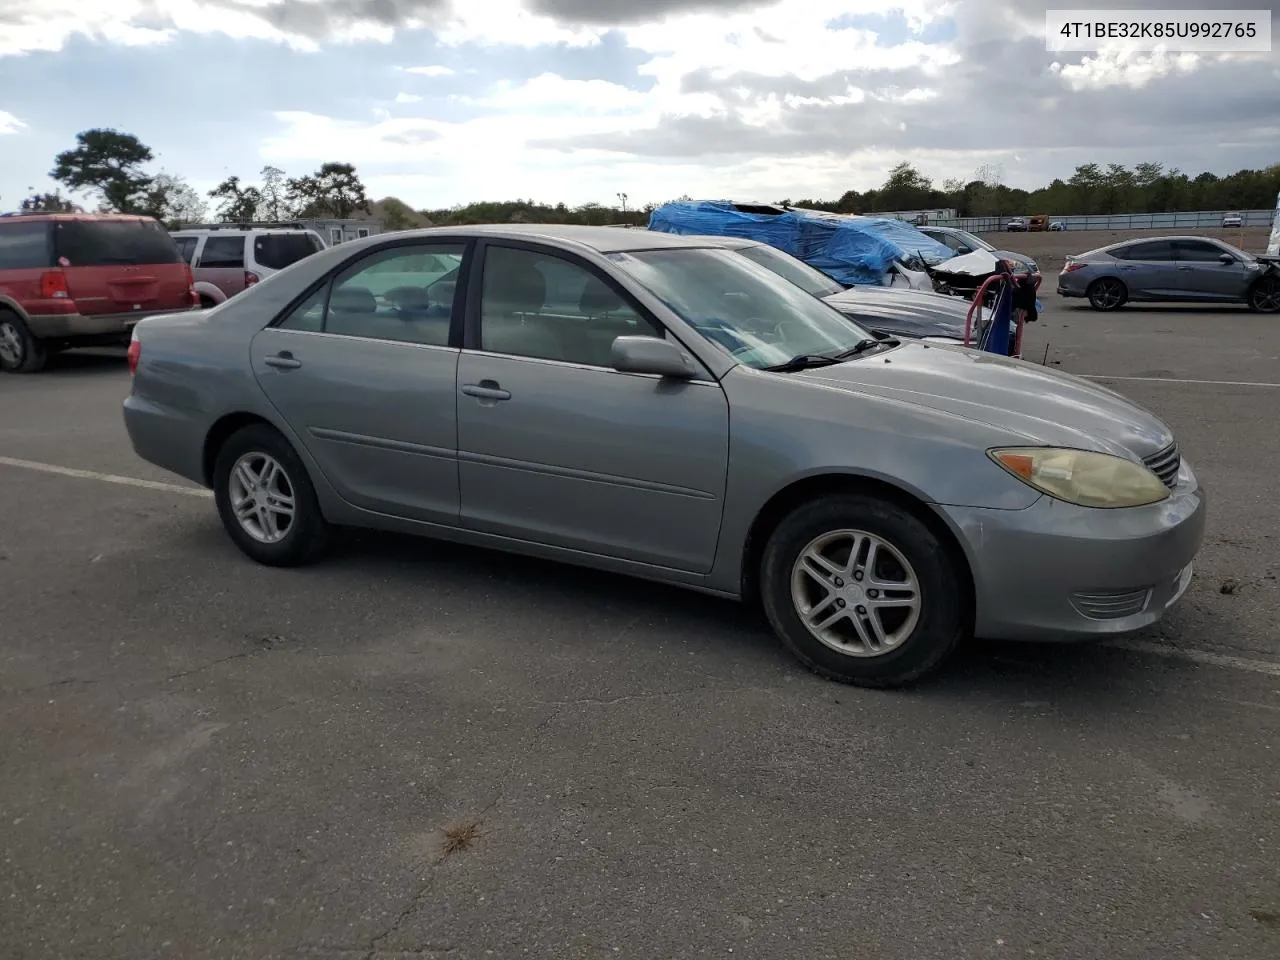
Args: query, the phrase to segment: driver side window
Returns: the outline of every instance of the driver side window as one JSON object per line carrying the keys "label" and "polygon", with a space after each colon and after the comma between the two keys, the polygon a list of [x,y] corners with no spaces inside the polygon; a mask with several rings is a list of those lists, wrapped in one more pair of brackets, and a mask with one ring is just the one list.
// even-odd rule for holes
{"label": "driver side window", "polygon": [[435,244],[398,247],[362,259],[336,275],[331,284],[303,302],[278,327],[353,337],[447,347],[465,246],[461,244]]}
{"label": "driver side window", "polygon": [[481,349],[496,353],[602,367],[612,367],[612,343],[618,336],[665,336],[663,329],[635,310],[611,284],[583,266],[553,254],[491,245],[486,249],[483,272],[480,325]]}

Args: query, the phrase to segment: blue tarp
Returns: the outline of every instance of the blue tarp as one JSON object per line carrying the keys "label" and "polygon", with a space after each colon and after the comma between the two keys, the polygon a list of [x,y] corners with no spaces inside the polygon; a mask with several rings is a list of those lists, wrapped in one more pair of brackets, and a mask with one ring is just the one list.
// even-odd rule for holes
{"label": "blue tarp", "polygon": [[912,224],[892,218],[832,215],[796,210],[775,214],[743,212],[727,201],[700,201],[663,204],[651,213],[650,230],[689,235],[734,236],[764,242],[800,259],[846,285],[881,283],[893,262],[916,258],[932,265],[955,256],[950,249],[917,230]]}

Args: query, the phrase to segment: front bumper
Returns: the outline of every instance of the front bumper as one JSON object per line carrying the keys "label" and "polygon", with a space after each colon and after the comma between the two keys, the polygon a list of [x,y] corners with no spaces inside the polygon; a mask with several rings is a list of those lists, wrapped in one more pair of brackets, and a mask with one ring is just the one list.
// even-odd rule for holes
{"label": "front bumper", "polygon": [[942,508],[966,539],[976,585],[976,635],[990,639],[1067,641],[1121,635],[1143,629],[1160,620],[1184,592],[1191,578],[1191,565],[1204,539],[1207,497],[1185,460],[1170,499],[1147,507],[1108,510],[1077,507],[1044,496],[1028,509],[1015,511],[949,507]]}

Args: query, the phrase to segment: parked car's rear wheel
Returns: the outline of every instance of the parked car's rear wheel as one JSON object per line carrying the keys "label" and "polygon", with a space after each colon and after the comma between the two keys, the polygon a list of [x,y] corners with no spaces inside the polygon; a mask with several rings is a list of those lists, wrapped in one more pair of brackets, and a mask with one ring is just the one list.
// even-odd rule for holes
{"label": "parked car's rear wheel", "polygon": [[1254,311],[1267,313],[1280,312],[1280,280],[1273,276],[1260,278],[1250,289],[1248,299],[1248,306]]}
{"label": "parked car's rear wheel", "polygon": [[21,317],[9,310],[0,309],[0,370],[13,373],[36,373],[44,367],[47,357],[47,353],[40,341],[33,336]]}
{"label": "parked car's rear wheel", "polygon": [[1088,286],[1086,293],[1090,304],[1095,310],[1104,311],[1116,310],[1127,301],[1127,290],[1123,282],[1115,278],[1106,277],[1096,280]]}
{"label": "parked car's rear wheel", "polygon": [[262,423],[242,428],[228,439],[217,455],[213,477],[215,499],[220,518],[233,541],[248,557],[269,566],[298,566],[317,560],[327,545],[329,530],[303,462],[282,435],[276,430]]}
{"label": "parked car's rear wheel", "polygon": [[761,595],[767,617],[779,638],[809,669],[831,680],[873,687],[891,687],[911,682],[936,668],[967,632],[960,573],[940,540],[920,518],[896,504],[861,495],[828,496],[796,509],[779,524],[767,544],[761,568]]}

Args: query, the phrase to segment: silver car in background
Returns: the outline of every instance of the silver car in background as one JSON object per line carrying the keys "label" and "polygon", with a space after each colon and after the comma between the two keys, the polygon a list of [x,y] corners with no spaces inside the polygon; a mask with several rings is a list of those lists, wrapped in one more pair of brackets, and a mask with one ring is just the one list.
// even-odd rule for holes
{"label": "silver car in background", "polygon": [[399,232],[340,245],[312,255],[211,310],[139,323],[129,353],[133,379],[123,418],[138,456],[211,489],[226,533],[245,555],[263,564],[289,566],[318,560],[335,526],[379,528],[457,541],[656,580],[729,598],[758,599],[775,633],[805,665],[827,678],[874,686],[895,686],[929,673],[964,636],[1056,640],[1123,634],[1157,622],[1186,589],[1205,526],[1205,496],[1166,424],[1113,391],[1040,367],[950,345],[879,341],[832,307],[746,257],[691,237],[599,227],[504,224]]}
{"label": "silver car in background", "polygon": [[898,337],[964,344],[968,303],[955,297],[929,291],[915,290],[905,286],[869,284],[846,287],[809,264],[769,244],[744,238],[719,236],[703,236],[698,239],[706,245],[732,250],[781,276],[812,295],[820,298],[879,337]]}
{"label": "silver car in background", "polygon": [[1273,261],[1264,260],[1217,239],[1188,236],[1169,236],[1124,241],[1067,258],[1057,280],[1057,293],[1066,298],[1085,298],[1096,311],[1112,311],[1130,302],[1191,302],[1243,304],[1258,312],[1280,312],[1280,274]]}

